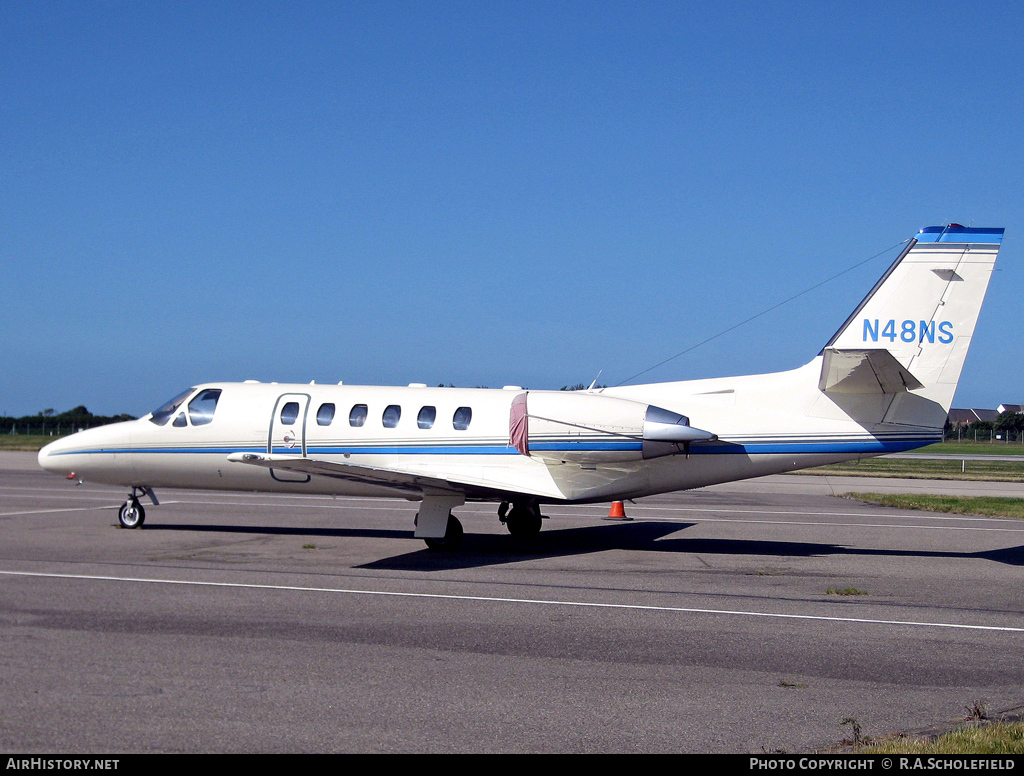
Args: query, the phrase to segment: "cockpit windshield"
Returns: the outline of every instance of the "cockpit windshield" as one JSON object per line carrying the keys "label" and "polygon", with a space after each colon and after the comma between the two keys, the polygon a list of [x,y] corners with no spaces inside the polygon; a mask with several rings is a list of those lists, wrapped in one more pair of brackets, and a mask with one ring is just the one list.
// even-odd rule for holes
{"label": "cockpit windshield", "polygon": [[151,422],[161,426],[165,425],[171,416],[191,393],[194,391],[194,387],[190,387],[161,406],[152,413]]}
{"label": "cockpit windshield", "polygon": [[219,389],[208,389],[200,392],[188,405],[190,421],[193,426],[205,425],[211,422],[220,396],[222,391]]}

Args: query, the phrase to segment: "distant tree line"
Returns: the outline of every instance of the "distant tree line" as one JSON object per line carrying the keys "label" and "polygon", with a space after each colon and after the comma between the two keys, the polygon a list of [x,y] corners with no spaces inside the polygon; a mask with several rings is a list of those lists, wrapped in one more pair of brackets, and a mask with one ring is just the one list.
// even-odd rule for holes
{"label": "distant tree line", "polygon": [[128,420],[135,420],[135,416],[124,414],[113,416],[94,415],[81,405],[61,413],[57,413],[52,409],[44,409],[36,415],[18,417],[0,416],[0,433],[44,435],[63,435],[76,431]]}
{"label": "distant tree line", "polygon": [[1021,441],[1024,437],[1024,413],[1004,412],[996,419],[992,421],[979,420],[966,424],[956,426],[946,421],[945,436],[946,441],[967,440],[990,441],[994,440],[1003,441]]}

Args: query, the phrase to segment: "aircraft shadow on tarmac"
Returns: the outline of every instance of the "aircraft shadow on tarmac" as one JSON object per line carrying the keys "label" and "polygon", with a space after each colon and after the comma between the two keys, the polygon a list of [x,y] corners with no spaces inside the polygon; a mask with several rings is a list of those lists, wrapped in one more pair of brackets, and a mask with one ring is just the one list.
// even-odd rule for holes
{"label": "aircraft shadow on tarmac", "polygon": [[[358,568],[427,571],[482,567],[544,557],[563,557],[612,550],[625,550],[694,555],[729,555],[775,557],[817,557],[833,555],[890,557],[960,558],[979,558],[1016,566],[1024,566],[1024,546],[974,552],[862,548],[826,543],[737,539],[665,538],[695,525],[695,523],[631,522],[546,530],[530,540],[520,540],[501,534],[467,534],[459,551],[437,552],[425,548],[363,564]],[[410,539],[411,530],[357,529],[178,524],[146,525],[145,531],[161,530],[305,537],[344,538]]]}
{"label": "aircraft shadow on tarmac", "polygon": [[412,530],[358,529],[322,528],[287,526],[266,526],[207,524],[185,524],[153,523],[147,522],[143,531],[175,531],[205,533],[247,534],[258,535],[335,538],[340,539],[362,537],[388,539],[411,538]]}
{"label": "aircraft shadow on tarmac", "polygon": [[664,538],[695,524],[631,523],[545,531],[528,542],[518,542],[506,536],[467,535],[460,550],[453,553],[438,553],[426,549],[365,564],[362,568],[424,571],[485,566],[539,557],[566,556],[609,550],[626,550],[693,555],[730,555],[772,557],[818,557],[834,555],[945,558],[981,558],[1011,565],[1024,566],[1024,546],[977,552],[942,552],[919,550],[857,548],[835,544],[762,540]]}

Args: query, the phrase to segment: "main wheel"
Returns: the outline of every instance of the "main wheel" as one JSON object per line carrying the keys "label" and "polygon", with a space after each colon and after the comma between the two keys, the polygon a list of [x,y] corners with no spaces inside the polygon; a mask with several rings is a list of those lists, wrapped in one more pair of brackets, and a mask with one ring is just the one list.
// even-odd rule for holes
{"label": "main wheel", "polygon": [[145,517],[145,511],[139,501],[133,497],[126,501],[120,508],[118,515],[120,526],[128,529],[141,528],[144,523]]}
{"label": "main wheel", "polygon": [[453,515],[449,513],[446,529],[444,537],[436,538],[424,538],[427,547],[432,550],[454,550],[459,547],[463,538],[463,528],[460,521]]}
{"label": "main wheel", "polygon": [[515,506],[505,520],[506,528],[513,537],[519,539],[531,539],[539,533],[542,523],[542,518],[538,510],[534,507],[523,507]]}

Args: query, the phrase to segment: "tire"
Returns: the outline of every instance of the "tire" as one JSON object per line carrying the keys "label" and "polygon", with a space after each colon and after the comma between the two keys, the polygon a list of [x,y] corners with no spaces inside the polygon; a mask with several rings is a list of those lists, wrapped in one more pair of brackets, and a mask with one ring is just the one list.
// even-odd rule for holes
{"label": "tire", "polygon": [[463,528],[460,521],[453,515],[449,513],[446,529],[444,537],[436,538],[423,538],[428,548],[435,551],[451,551],[457,549],[460,545],[464,536]]}
{"label": "tire", "polygon": [[141,528],[145,520],[145,510],[137,499],[132,498],[125,502],[120,508],[118,514],[119,523],[121,528],[132,529]]}
{"label": "tire", "polygon": [[506,527],[512,537],[519,539],[531,539],[539,533],[542,523],[542,518],[539,512],[534,508],[514,508],[505,520]]}

